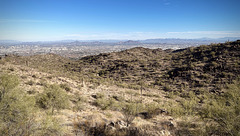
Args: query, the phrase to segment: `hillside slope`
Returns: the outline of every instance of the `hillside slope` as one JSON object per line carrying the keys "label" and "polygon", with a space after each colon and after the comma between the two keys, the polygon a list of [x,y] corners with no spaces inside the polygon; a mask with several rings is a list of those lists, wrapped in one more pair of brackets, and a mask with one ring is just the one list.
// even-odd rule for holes
{"label": "hillside slope", "polygon": [[194,90],[198,91],[202,89],[212,91],[218,91],[228,83],[232,83],[232,80],[236,79],[240,73],[240,41],[236,41],[234,42],[229,42],[221,44],[203,45],[198,47],[172,51],[168,50],[154,49],[148,49],[140,47],[118,52],[104,54],[100,54],[95,56],[88,56],[81,59],[76,62],[69,63],[66,67],[69,70],[77,71],[81,73],[93,73],[98,78],[107,78],[122,82],[126,82],[136,84],[138,84],[143,81],[146,87],[155,87],[169,91],[180,91],[181,89],[188,90],[194,89]]}
{"label": "hillside slope", "polygon": [[[154,136],[177,135],[234,135],[239,134],[240,114],[239,100],[240,94],[240,80],[238,80],[240,69],[240,41],[217,44],[206,45],[178,50],[147,49],[139,47],[126,50],[119,52],[105,53],[93,56],[84,57],[78,60],[72,60],[53,54],[29,56],[21,56],[9,55],[0,59],[0,91],[1,91],[9,77],[16,79],[10,75],[17,75],[19,79],[19,85],[13,92],[20,89],[33,99],[32,101],[36,100],[36,105],[32,102],[33,107],[37,109],[31,119],[33,126],[46,126],[47,128],[39,128],[26,131],[34,134],[36,130],[46,131],[52,135],[120,135],[150,135]],[[69,105],[56,110],[50,114],[50,109],[38,105],[40,96],[49,96],[43,95],[46,90],[52,89],[51,85],[68,95],[63,98],[69,101]],[[48,117],[59,120],[58,127],[41,124]],[[5,133],[8,127],[0,127],[0,135]],[[7,120],[12,124],[11,131],[15,130],[14,122]],[[0,101],[0,106],[5,105],[8,101]],[[6,122],[0,118],[0,123],[6,125]],[[4,110],[0,114],[9,111]],[[23,130],[20,125],[20,130]]]}

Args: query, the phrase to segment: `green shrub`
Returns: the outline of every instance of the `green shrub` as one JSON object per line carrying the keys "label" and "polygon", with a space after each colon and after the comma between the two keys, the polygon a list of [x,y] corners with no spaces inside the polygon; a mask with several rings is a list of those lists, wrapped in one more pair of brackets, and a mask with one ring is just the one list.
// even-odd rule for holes
{"label": "green shrub", "polygon": [[33,132],[35,128],[34,126],[36,123],[34,115],[35,110],[36,112],[35,106],[35,102],[34,97],[27,96],[25,92],[20,88],[17,87],[17,86],[19,82],[17,77],[12,75],[5,74],[0,76],[0,93],[1,91],[0,98],[0,135],[20,135],[18,134],[27,135],[33,135]]}
{"label": "green shrub", "polygon": [[96,99],[95,103],[96,101],[96,106],[100,107],[102,110],[110,109],[112,105],[113,105],[117,102],[113,99],[109,98],[110,99],[103,98],[100,98]]}
{"label": "green shrub", "polygon": [[125,100],[122,96],[116,95],[115,95],[111,98],[113,98],[117,101],[122,102]]}
{"label": "green shrub", "polygon": [[26,83],[27,84],[31,86],[34,85],[34,82],[35,81],[31,80]]}
{"label": "green shrub", "polygon": [[175,91],[170,91],[172,92],[168,92],[166,96],[169,98],[174,99],[176,96],[174,92]]}
{"label": "green shrub", "polygon": [[[233,85],[228,85],[228,87],[223,95],[215,97],[215,99],[212,98],[207,101],[205,101],[206,103],[201,110],[200,114],[203,119],[210,119],[216,123],[218,124],[214,126],[216,131],[215,131],[211,133],[216,133],[219,135],[240,135],[240,86],[240,81],[235,81]],[[207,96],[210,97],[212,96]]]}
{"label": "green shrub", "polygon": [[184,109],[186,115],[194,115],[197,111],[198,101],[199,101],[197,97],[195,95],[193,91],[190,91],[188,95],[189,98],[184,99],[180,102],[182,106]]}
{"label": "green shrub", "polygon": [[9,68],[10,71],[14,71],[14,68],[12,67]]}
{"label": "green shrub", "polygon": [[[48,135],[52,136],[59,135],[64,135],[64,127],[60,125],[60,123],[57,119],[50,116],[49,115],[45,116],[38,116],[41,118],[36,118],[36,113],[38,113],[38,109],[35,105],[35,97],[27,95],[26,91],[25,91],[21,88],[18,87],[19,81],[17,76],[5,74],[0,75],[0,99],[0,135],[27,135],[25,136],[32,135]],[[56,88],[52,86],[48,87],[53,89]],[[64,102],[64,98],[62,101],[58,103]]]}
{"label": "green shrub", "polygon": [[153,102],[152,103],[148,103],[146,106],[146,109],[149,115],[149,118],[151,118],[159,114],[158,110],[160,107],[157,103]]}
{"label": "green shrub", "polygon": [[180,117],[185,115],[185,113],[184,109],[180,103],[175,103],[177,102],[168,101],[170,102],[165,102],[163,106],[162,104],[163,109],[167,109],[166,110],[169,114],[173,116]]}
{"label": "green shrub", "polygon": [[100,92],[96,94],[96,99],[103,98],[105,98],[105,94]]}
{"label": "green shrub", "polygon": [[84,110],[85,106],[84,105],[85,102],[87,102],[87,98],[78,94],[74,94],[74,97],[72,101],[73,101],[75,105],[74,104],[73,110],[75,111],[79,111]]}
{"label": "green shrub", "polygon": [[6,74],[2,74],[0,77],[0,101],[3,96],[4,98],[5,93],[8,93],[6,92],[10,91],[19,85],[19,80],[17,76]]}
{"label": "green shrub", "polygon": [[44,88],[44,92],[38,95],[37,98],[37,104],[41,107],[46,109],[50,109],[53,115],[54,110],[56,109],[58,110],[63,109],[68,107],[70,103],[69,104],[69,100],[68,96],[65,91],[62,90],[58,85],[54,84]]}
{"label": "green shrub", "polygon": [[170,85],[169,84],[165,84],[163,87],[164,90],[166,91],[170,91],[171,89]]}
{"label": "green shrub", "polygon": [[72,90],[71,89],[68,84],[64,83],[65,84],[60,84],[60,87],[68,92]]}
{"label": "green shrub", "polygon": [[36,84],[42,86],[47,87],[47,82],[44,80],[42,79]]}
{"label": "green shrub", "polygon": [[135,103],[127,103],[122,110],[124,116],[124,120],[127,124],[127,126],[129,126],[135,118],[137,113],[138,113],[137,104]]}
{"label": "green shrub", "polygon": [[61,124],[60,120],[56,118],[51,116],[52,115],[47,115],[43,116],[41,121],[39,122],[39,126],[35,133],[34,134],[34,135],[45,136],[51,136],[64,135],[65,133],[64,127]]}

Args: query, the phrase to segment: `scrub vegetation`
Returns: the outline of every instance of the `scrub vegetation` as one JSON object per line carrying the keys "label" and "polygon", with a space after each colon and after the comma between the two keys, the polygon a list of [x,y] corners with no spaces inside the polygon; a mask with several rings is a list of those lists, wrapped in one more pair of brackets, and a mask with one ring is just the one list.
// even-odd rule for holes
{"label": "scrub vegetation", "polygon": [[0,59],[0,135],[55,135],[89,135],[118,136],[173,135],[204,135],[227,135],[236,136],[240,134],[240,41],[238,41],[207,45],[203,45],[179,50],[172,50],[150,49],[138,47],[119,52],[105,53],[93,56],[87,56],[77,60],[73,60],[53,54],[26,56],[6,55]]}

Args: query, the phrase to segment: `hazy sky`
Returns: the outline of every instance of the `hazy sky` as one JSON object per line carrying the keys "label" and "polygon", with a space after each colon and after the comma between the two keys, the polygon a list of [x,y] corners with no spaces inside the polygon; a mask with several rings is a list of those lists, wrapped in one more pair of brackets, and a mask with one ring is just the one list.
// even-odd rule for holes
{"label": "hazy sky", "polygon": [[198,38],[207,37],[211,38],[228,37],[240,37],[240,0],[0,0],[0,40],[18,40],[25,41],[48,40],[56,40],[73,39],[83,40],[116,39],[133,39],[166,38]]}

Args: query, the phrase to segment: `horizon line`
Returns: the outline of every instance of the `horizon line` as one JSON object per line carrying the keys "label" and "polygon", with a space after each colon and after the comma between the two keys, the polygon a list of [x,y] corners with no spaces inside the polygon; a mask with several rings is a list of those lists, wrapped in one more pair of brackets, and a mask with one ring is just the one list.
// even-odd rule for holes
{"label": "horizon line", "polygon": [[163,39],[161,40],[168,39],[184,40],[199,40],[203,39],[212,40],[217,40],[230,38],[234,38],[238,39],[239,38],[240,40],[240,37],[238,36],[234,37],[234,36],[230,37],[226,37],[212,38],[207,37],[195,38],[155,38],[139,39],[95,39],[89,40],[91,39],[86,40],[82,39],[67,39],[51,40],[20,40],[4,39],[0,40],[0,42],[2,41],[17,42],[51,42],[66,41],[139,41],[152,40]]}

